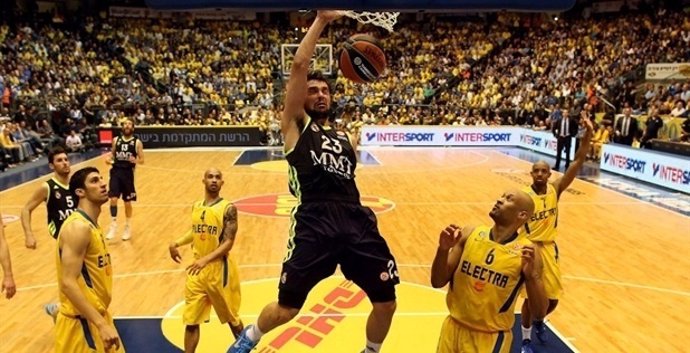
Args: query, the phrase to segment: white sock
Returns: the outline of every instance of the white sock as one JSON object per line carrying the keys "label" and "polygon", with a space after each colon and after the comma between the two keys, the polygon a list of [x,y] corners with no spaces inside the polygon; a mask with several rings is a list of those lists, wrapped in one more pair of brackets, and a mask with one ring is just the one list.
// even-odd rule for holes
{"label": "white sock", "polygon": [[130,226],[131,222],[130,223],[131,219],[132,218],[126,218],[125,226],[128,227]]}
{"label": "white sock", "polygon": [[381,349],[382,343],[374,343],[368,340],[367,340],[365,349],[364,353],[379,353],[380,349]]}
{"label": "white sock", "polygon": [[524,340],[528,339],[531,340],[531,335],[532,327],[526,328],[523,326],[521,326],[522,335],[522,339]]}
{"label": "white sock", "polygon": [[247,330],[247,337],[253,342],[258,342],[264,334],[258,329],[258,325],[254,325],[253,324],[249,330]]}
{"label": "white sock", "polygon": [[116,223],[117,219],[116,217],[111,217],[111,223],[113,227],[116,227]]}

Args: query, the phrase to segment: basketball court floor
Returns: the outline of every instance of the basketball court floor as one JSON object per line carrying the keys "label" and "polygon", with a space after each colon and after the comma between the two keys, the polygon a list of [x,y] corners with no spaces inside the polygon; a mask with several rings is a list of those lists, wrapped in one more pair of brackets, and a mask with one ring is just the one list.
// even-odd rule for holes
{"label": "basketball court floor", "polygon": [[[690,199],[685,196],[587,169],[560,200],[559,239],[565,294],[557,310],[549,317],[550,341],[537,347],[541,353],[582,352],[690,352],[690,275]],[[245,323],[253,323],[263,305],[276,298],[278,277],[286,243],[290,209],[296,201],[288,194],[286,164],[279,149],[185,149],[181,150],[146,150],[146,164],[136,168],[138,200],[134,207],[133,239],[126,242],[117,239],[108,243],[114,266],[114,297],[111,309],[128,352],[181,352],[184,331],[181,319],[185,267],[191,263],[191,251],[185,248],[181,266],[170,260],[166,245],[183,234],[189,226],[191,203],[203,197],[202,173],[209,167],[218,167],[224,174],[223,197],[234,201],[240,211],[238,238],[231,253],[239,264],[243,293],[241,314]],[[363,151],[357,179],[364,203],[377,212],[380,228],[398,262],[403,283],[398,287],[398,310],[383,353],[434,352],[441,324],[446,312],[444,291],[429,287],[430,267],[441,230],[451,222],[460,225],[489,223],[488,211],[504,190],[528,185],[530,162],[544,156],[517,149],[382,148]],[[42,312],[42,305],[57,298],[54,241],[48,236],[43,204],[33,214],[33,228],[39,242],[36,250],[25,249],[19,216],[25,200],[48,176],[25,182],[15,174],[15,186],[0,192],[0,210],[5,221],[18,291],[13,300],[0,299],[0,353],[34,353],[53,352],[53,322]],[[256,350],[260,353],[360,352],[364,344],[364,325],[370,305],[361,290],[338,274],[316,286],[299,318],[267,335]],[[198,352],[224,352],[232,340],[230,330],[213,319],[202,327]],[[108,169],[102,156],[73,165],[73,171],[87,165],[99,167],[107,180]],[[105,204],[99,221],[105,230],[111,221]],[[121,227],[125,211],[120,203]]]}

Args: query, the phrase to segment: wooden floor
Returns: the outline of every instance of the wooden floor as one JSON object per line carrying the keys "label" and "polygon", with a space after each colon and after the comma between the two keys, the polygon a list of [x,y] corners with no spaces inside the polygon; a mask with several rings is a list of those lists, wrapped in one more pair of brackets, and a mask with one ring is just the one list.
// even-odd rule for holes
{"label": "wooden floor", "polygon": [[[579,194],[566,193],[562,196],[559,240],[566,293],[558,309],[550,318],[552,324],[582,352],[690,352],[690,218],[651,205],[577,179],[572,186]],[[491,150],[445,149],[381,149],[372,152],[383,165],[360,168],[357,178],[361,194],[384,197],[396,203],[394,210],[379,215],[380,228],[401,266],[401,275],[404,280],[425,285],[429,284],[429,266],[434,256],[439,231],[449,223],[474,224],[490,222],[488,212],[495,200],[505,189],[518,187],[529,182],[528,163]],[[168,258],[167,244],[182,234],[188,226],[190,204],[203,196],[202,173],[207,167],[219,167],[224,173],[226,183],[223,189],[224,198],[235,200],[254,195],[287,192],[287,174],[260,170],[245,166],[232,166],[240,151],[187,151],[173,152],[147,151],[146,164],[137,169],[137,188],[139,200],[134,207],[133,238],[130,242],[114,241],[109,246],[115,268],[114,300],[110,310],[117,316],[149,316],[162,315],[180,301],[184,278],[181,267]],[[34,214],[33,227],[39,241],[37,250],[25,250],[20,222],[10,223],[5,230],[10,246],[18,292],[13,300],[0,299],[0,352],[33,353],[51,352],[53,343],[52,323],[41,311],[42,305],[56,298],[54,242],[47,234],[44,209],[41,205]],[[243,281],[277,276],[280,268],[263,264],[279,264],[284,254],[289,219],[241,214],[238,239],[233,251],[240,266]],[[18,216],[22,205],[45,177],[0,193],[0,211]],[[107,177],[107,168],[101,158],[73,166],[73,171],[84,165],[97,166]],[[110,222],[107,205],[99,219],[105,230]],[[187,261],[192,254],[186,249],[183,255]]]}

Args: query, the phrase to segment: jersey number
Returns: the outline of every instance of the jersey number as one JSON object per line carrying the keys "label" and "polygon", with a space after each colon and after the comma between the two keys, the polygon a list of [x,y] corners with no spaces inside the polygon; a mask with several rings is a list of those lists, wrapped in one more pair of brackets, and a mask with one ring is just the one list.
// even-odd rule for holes
{"label": "jersey number", "polygon": [[73,208],[74,206],[74,200],[73,202],[72,196],[66,196],[65,198],[67,205],[69,208]]}
{"label": "jersey number", "polygon": [[322,145],[322,149],[332,151],[337,154],[340,154],[342,151],[342,146],[338,140],[333,140],[324,135],[321,135],[323,141]]}
{"label": "jersey number", "polygon": [[122,150],[126,152],[127,150],[128,152],[128,144],[123,144],[122,146]]}
{"label": "jersey number", "polygon": [[201,221],[204,222],[205,220],[205,211],[206,213],[205,209],[203,212],[202,210],[202,213],[200,217]]}
{"label": "jersey number", "polygon": [[487,265],[491,265],[493,263],[494,259],[494,250],[496,249],[491,249],[488,254],[486,258],[485,262]]}

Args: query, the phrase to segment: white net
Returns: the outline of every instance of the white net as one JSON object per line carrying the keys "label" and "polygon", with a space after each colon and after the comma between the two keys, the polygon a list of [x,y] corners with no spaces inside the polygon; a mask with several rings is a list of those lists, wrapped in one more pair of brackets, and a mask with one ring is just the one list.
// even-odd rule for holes
{"label": "white net", "polygon": [[396,23],[400,12],[374,12],[360,11],[362,12],[354,11],[345,11],[344,14],[346,16],[355,19],[360,22],[366,24],[372,24],[384,28],[390,32],[393,32],[393,27]]}

